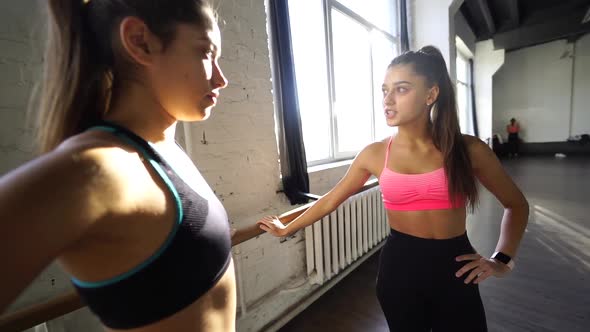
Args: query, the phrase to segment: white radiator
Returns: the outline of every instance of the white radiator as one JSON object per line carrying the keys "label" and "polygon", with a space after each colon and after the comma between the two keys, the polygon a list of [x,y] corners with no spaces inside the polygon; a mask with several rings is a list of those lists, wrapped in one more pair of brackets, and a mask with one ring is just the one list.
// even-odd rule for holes
{"label": "white radiator", "polygon": [[353,196],[340,205],[334,212],[305,229],[307,270],[310,282],[314,284],[322,284],[335,276],[364,255],[389,235],[389,228],[386,213],[382,204],[380,188],[377,186]]}

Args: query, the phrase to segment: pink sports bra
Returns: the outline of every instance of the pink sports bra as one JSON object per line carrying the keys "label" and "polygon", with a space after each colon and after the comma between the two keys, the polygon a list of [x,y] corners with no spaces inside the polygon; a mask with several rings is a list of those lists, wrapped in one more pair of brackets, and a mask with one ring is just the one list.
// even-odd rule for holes
{"label": "pink sports bra", "polygon": [[438,169],[430,172],[418,174],[404,174],[395,172],[387,168],[390,147],[393,137],[389,141],[386,152],[384,167],[379,179],[379,183],[381,188],[383,201],[385,208],[389,210],[406,211],[432,210],[458,208],[465,205],[465,201],[463,197],[458,198],[454,207],[450,200],[448,192],[448,184],[445,172],[444,167]]}

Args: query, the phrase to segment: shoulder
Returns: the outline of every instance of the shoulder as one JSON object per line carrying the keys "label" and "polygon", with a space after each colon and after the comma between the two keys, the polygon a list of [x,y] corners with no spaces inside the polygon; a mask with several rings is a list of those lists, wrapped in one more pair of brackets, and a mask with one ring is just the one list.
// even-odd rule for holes
{"label": "shoulder", "polygon": [[374,142],[364,147],[358,154],[357,158],[364,158],[373,160],[381,158],[384,158],[387,148],[389,141],[389,137],[380,141]]}
{"label": "shoulder", "polygon": [[484,147],[487,147],[487,144],[478,137],[471,135],[466,134],[462,134],[463,141],[468,150],[471,149],[480,149]]}
{"label": "shoulder", "polygon": [[463,134],[463,140],[469,156],[472,163],[472,168],[478,168],[485,164],[489,158],[496,158],[493,152],[488,145],[479,138],[471,135]]}
{"label": "shoulder", "polygon": [[96,169],[97,176],[105,177],[105,180],[117,174],[116,169],[120,165],[121,158],[130,154],[131,150],[127,148],[115,140],[84,133],[84,134],[72,137],[63,142],[52,152],[54,158],[61,160],[64,165],[74,169],[84,170],[88,168]]}
{"label": "shoulder", "polygon": [[139,158],[115,142],[91,137],[75,136],[65,141],[54,150],[33,161],[34,165],[30,168],[30,172],[33,177],[38,179],[39,189],[49,192],[58,192],[60,196],[69,198],[71,204],[79,204],[97,210],[106,212],[120,202],[125,190],[126,177],[132,172],[126,171],[133,166],[133,159],[140,163]]}
{"label": "shoulder", "polygon": [[377,174],[380,170],[380,168],[383,164],[389,138],[380,141],[374,142],[366,146],[358,153],[353,162],[351,166],[352,169],[363,169],[373,174]]}
{"label": "shoulder", "polygon": [[18,235],[25,234],[26,228],[30,234],[43,235],[38,239],[36,249],[38,253],[43,252],[43,257],[36,255],[35,264],[45,264],[61,253],[70,245],[84,238],[89,230],[98,223],[112,216],[114,212],[122,211],[121,207],[130,187],[118,168],[131,159],[123,160],[118,156],[127,154],[123,148],[100,141],[90,141],[77,138],[72,138],[53,150],[38,157],[0,177],[0,226],[4,232],[0,242]]}
{"label": "shoulder", "polygon": [[377,154],[385,153],[390,140],[390,138],[386,138],[382,140],[374,142],[366,146],[363,150],[365,150],[369,153],[379,153]]}
{"label": "shoulder", "polygon": [[478,154],[483,153],[487,151],[491,151],[488,145],[483,141],[479,138],[471,135],[463,134],[462,137],[463,137],[463,141],[467,150],[470,154]]}
{"label": "shoulder", "polygon": [[[0,226],[7,232],[2,241],[12,234],[19,234],[25,226],[36,234],[42,234],[51,241],[39,241],[37,248],[55,256],[67,246],[83,237],[87,230],[119,209],[119,206],[124,188],[117,174],[108,159],[109,153],[99,148],[76,149],[76,144],[68,147],[59,148],[36,158],[0,177]],[[11,226],[7,224],[9,220],[15,223]]]}

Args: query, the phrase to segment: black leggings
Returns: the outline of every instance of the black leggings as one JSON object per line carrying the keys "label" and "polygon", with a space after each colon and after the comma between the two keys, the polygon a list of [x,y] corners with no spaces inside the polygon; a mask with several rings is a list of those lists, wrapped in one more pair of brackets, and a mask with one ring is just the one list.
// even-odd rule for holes
{"label": "black leggings", "polygon": [[466,234],[454,238],[441,240],[420,238],[392,230],[381,251],[379,271],[377,281],[377,296],[388,323],[391,332],[417,332],[426,331],[441,332],[445,331],[459,332],[463,331],[476,332],[487,331],[486,318],[478,287],[472,282],[466,286],[463,281],[470,273],[464,274],[460,279],[454,275],[466,262],[457,262],[454,257],[475,252]]}
{"label": "black leggings", "polygon": [[509,153],[512,154],[518,154],[519,152],[519,134],[517,133],[509,133],[508,140]]}

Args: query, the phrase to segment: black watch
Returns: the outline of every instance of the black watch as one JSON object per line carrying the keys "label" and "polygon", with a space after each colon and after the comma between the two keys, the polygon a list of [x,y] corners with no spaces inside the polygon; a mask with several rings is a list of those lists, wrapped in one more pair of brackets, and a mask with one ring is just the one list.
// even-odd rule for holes
{"label": "black watch", "polygon": [[496,260],[506,265],[511,269],[513,269],[514,265],[515,265],[514,262],[510,256],[504,253],[498,251],[493,254],[491,258]]}

